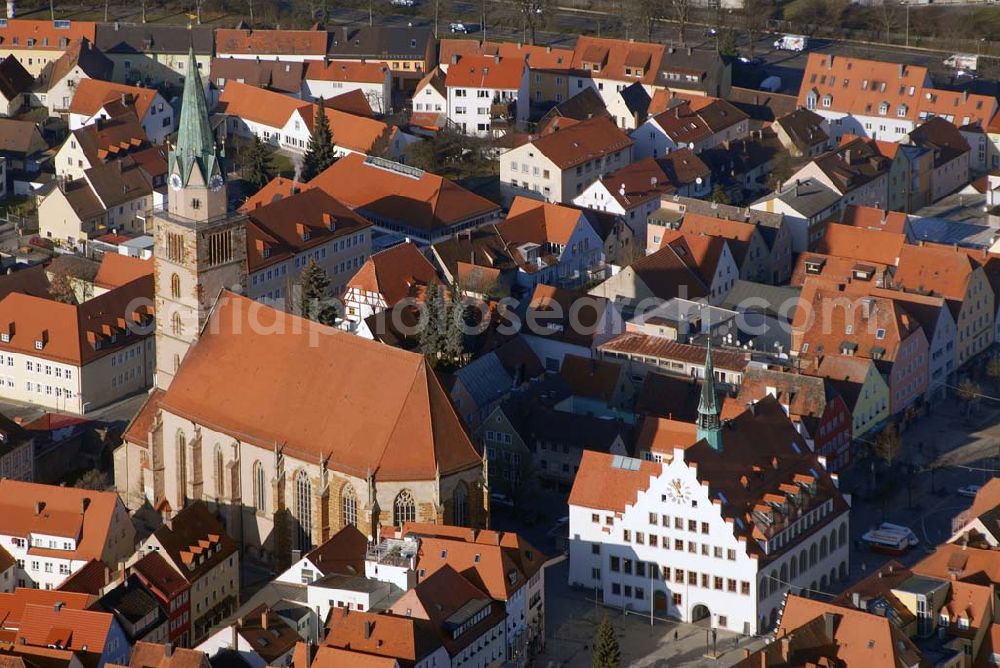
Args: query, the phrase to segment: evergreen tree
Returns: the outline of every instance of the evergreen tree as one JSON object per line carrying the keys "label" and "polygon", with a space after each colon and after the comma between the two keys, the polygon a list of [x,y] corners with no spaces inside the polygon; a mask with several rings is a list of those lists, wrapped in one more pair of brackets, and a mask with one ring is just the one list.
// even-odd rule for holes
{"label": "evergreen tree", "polygon": [[618,668],[621,664],[621,652],[614,628],[605,615],[598,629],[592,654],[592,668]]}
{"label": "evergreen tree", "polygon": [[461,365],[463,355],[465,351],[464,328],[465,305],[462,298],[460,289],[457,284],[452,286],[450,293],[450,299],[445,312],[447,316],[442,323],[441,334],[444,357],[450,360],[457,365]]}
{"label": "evergreen tree", "polygon": [[312,257],[301,273],[299,281],[299,315],[325,325],[335,325],[336,315],[330,303],[330,279],[322,267],[321,268]]}
{"label": "evergreen tree", "polygon": [[260,138],[255,135],[252,143],[245,147],[241,153],[241,164],[242,178],[253,187],[254,192],[260,189],[273,178],[273,167],[269,150]]}
{"label": "evergreen tree", "polygon": [[427,287],[423,308],[421,312],[419,341],[421,350],[432,366],[436,366],[443,347],[442,334],[442,319],[444,307],[444,300],[439,288],[436,284],[432,284]]}
{"label": "evergreen tree", "polygon": [[324,101],[321,97],[315,111],[313,128],[303,160],[303,169],[302,178],[307,181],[313,178],[334,163],[337,159],[334,148],[332,134],[326,113]]}

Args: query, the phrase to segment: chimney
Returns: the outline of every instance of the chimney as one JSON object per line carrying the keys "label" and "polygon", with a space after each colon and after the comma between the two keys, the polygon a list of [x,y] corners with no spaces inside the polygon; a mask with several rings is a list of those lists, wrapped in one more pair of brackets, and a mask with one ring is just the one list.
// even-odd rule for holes
{"label": "chimney", "polygon": [[693,48],[689,46],[687,49],[687,54],[688,56],[692,56],[693,54]]}
{"label": "chimney", "polygon": [[335,228],[335,223],[332,216],[329,212],[322,212],[322,218],[323,224],[332,232]]}
{"label": "chimney", "polygon": [[54,604],[53,608],[56,613],[60,612],[64,605],[64,601],[58,601]]}
{"label": "chimney", "polygon": [[901,80],[904,76],[905,72],[905,65],[901,63],[898,66],[898,76]]}
{"label": "chimney", "polygon": [[230,649],[235,650],[238,648],[239,632],[239,622],[238,620],[231,625],[231,644]]}
{"label": "chimney", "polygon": [[164,646],[164,657],[168,659],[171,658],[173,650],[173,646],[172,642],[167,642]]}
{"label": "chimney", "polygon": [[827,63],[828,69],[833,69],[834,55],[830,54],[828,58]]}
{"label": "chimney", "polygon": [[789,661],[790,651],[790,638],[784,635],[780,640],[780,649],[783,662],[784,660],[786,663]]}
{"label": "chimney", "polygon": [[127,106],[128,102],[127,101],[127,94],[122,92],[121,97],[121,103],[123,106]]}
{"label": "chimney", "polygon": [[453,65],[457,64],[459,58],[458,54],[453,54],[451,58],[451,64]]}
{"label": "chimney", "polygon": [[89,507],[91,500],[88,496],[81,499],[81,514],[85,514]]}
{"label": "chimney", "polygon": [[261,614],[261,628],[267,631],[268,627],[268,611],[266,607]]}
{"label": "chimney", "polygon": [[859,592],[852,592],[852,605],[856,608],[861,610],[861,597]]}
{"label": "chimney", "polygon": [[500,62],[500,57],[499,55],[495,55],[494,58],[494,62],[495,64],[499,64]]}

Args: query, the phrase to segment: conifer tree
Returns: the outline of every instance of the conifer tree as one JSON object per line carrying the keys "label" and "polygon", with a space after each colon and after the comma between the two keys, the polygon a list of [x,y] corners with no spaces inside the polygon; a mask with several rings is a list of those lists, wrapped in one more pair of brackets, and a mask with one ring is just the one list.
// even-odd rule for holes
{"label": "conifer tree", "polygon": [[241,157],[241,166],[243,180],[252,185],[255,191],[263,187],[273,176],[273,168],[269,151],[261,139],[255,135],[253,141],[245,148]]}
{"label": "conifer tree", "polygon": [[334,163],[337,159],[329,122],[326,114],[324,100],[320,98],[314,117],[313,128],[303,160],[303,169],[302,178],[307,181],[313,178]]}
{"label": "conifer tree", "polygon": [[452,286],[449,302],[445,311],[447,316],[442,323],[442,330],[441,335],[443,342],[443,352],[445,357],[457,365],[461,365],[463,355],[465,351],[464,328],[465,305],[462,299],[460,287],[456,284]]}
{"label": "conifer tree", "polygon": [[301,316],[325,325],[335,325],[335,312],[330,303],[330,279],[326,271],[311,257],[300,276],[299,283],[300,292],[299,299],[299,312]]}
{"label": "conifer tree", "polygon": [[598,628],[592,655],[592,668],[619,668],[621,664],[621,652],[615,630],[606,615]]}
{"label": "conifer tree", "polygon": [[444,301],[438,285],[432,284],[427,287],[423,308],[421,312],[419,341],[421,350],[432,366],[436,366],[443,348],[442,331],[442,320],[444,308]]}

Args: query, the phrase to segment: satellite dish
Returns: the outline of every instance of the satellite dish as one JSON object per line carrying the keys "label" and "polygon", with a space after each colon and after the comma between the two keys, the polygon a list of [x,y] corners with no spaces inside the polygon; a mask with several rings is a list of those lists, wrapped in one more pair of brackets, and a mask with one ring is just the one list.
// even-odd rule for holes
{"label": "satellite dish", "polygon": [[703,181],[702,177],[696,177],[696,184],[700,185],[704,182]]}

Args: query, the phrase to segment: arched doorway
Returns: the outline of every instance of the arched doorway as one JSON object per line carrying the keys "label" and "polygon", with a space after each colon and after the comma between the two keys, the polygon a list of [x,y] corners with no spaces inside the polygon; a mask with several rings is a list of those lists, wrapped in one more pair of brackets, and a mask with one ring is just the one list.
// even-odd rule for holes
{"label": "arched doorway", "polygon": [[654,614],[662,614],[666,615],[668,611],[667,597],[666,592],[659,590],[654,592],[653,596],[654,610]]}
{"label": "arched doorway", "polygon": [[692,608],[691,619],[691,623],[702,623],[705,625],[710,625],[711,619],[711,614],[709,608],[702,604],[697,604]]}

